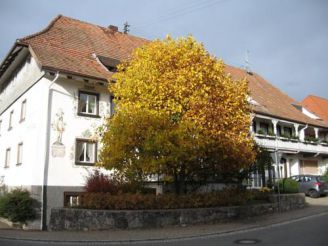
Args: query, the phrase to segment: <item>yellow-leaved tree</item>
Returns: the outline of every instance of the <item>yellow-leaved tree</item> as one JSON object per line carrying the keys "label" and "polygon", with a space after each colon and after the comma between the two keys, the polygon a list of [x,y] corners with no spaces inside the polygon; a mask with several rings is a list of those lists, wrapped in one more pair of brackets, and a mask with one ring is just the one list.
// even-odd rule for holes
{"label": "yellow-leaved tree", "polygon": [[136,49],[129,60],[122,63],[118,68],[118,72],[114,75],[115,83],[110,83],[109,91],[115,95],[117,108],[114,116],[107,120],[102,133],[102,146],[99,165],[114,170],[120,175],[127,179],[140,182],[144,182],[156,176],[162,181],[174,182],[177,194],[186,191],[186,183],[196,184],[238,176],[239,171],[248,168],[255,160],[253,141],[249,135],[250,117],[250,107],[247,100],[248,94],[248,85],[246,80],[234,80],[224,70],[224,63],[208,53],[202,45],[195,41],[193,37],[174,39],[168,37],[163,40],[156,40]]}

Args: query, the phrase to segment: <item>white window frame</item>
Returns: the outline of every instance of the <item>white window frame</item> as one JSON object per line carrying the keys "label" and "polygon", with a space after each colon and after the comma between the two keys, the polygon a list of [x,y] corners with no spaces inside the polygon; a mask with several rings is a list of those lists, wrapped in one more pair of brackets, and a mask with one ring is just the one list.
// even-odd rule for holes
{"label": "white window frame", "polygon": [[[77,138],[76,140],[75,149],[76,147],[75,156],[75,163],[78,165],[85,165],[94,166],[97,161],[97,142],[90,139],[85,139]],[[93,161],[86,161],[88,146],[90,144],[94,145],[93,150]],[[79,143],[83,143],[84,147],[83,153],[84,157],[84,160],[81,161],[79,158],[80,157],[82,153],[79,153],[78,144]]]}
{"label": "white window frame", "polygon": [[21,104],[21,111],[20,118],[20,122],[23,122],[25,120],[26,116],[26,109],[27,101],[28,100],[24,99]]}
{"label": "white window frame", "polygon": [[[97,93],[83,91],[79,91],[78,111],[78,115],[84,116],[95,117],[99,117],[99,94]],[[94,108],[94,113],[89,113],[90,101],[89,101],[91,96],[94,97],[95,97],[96,101]],[[85,113],[83,110],[82,112],[81,98],[82,94],[86,96],[87,99],[86,104],[86,108]]]}
{"label": "white window frame", "polygon": [[109,99],[110,105],[110,117],[112,117],[113,116],[115,112],[115,108],[116,106],[114,102],[114,96],[112,95],[111,94]]}
{"label": "white window frame", "polygon": [[19,142],[21,143],[18,143],[17,148],[17,161],[16,165],[21,165],[23,161],[23,142]]}
{"label": "white window frame", "polygon": [[11,148],[7,148],[5,152],[5,166],[3,167],[8,168],[9,168],[10,164],[10,158],[11,152]]}
{"label": "white window frame", "polygon": [[13,118],[14,110],[12,110],[9,114],[9,125],[8,130],[11,130],[13,127]]}

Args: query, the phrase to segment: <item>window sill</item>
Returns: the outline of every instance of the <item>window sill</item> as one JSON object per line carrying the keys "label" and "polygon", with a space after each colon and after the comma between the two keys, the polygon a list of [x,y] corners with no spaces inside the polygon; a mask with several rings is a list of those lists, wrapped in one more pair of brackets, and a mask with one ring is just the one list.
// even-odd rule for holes
{"label": "window sill", "polygon": [[311,141],[303,141],[304,145],[305,144],[318,145],[319,143]]}
{"label": "window sill", "polygon": [[95,166],[95,163],[81,162],[75,162],[75,165],[82,166]]}
{"label": "window sill", "polygon": [[8,130],[9,131],[13,129],[13,127],[9,127]]}
{"label": "window sill", "polygon": [[16,163],[16,166],[21,166],[23,164],[21,163]]}
{"label": "window sill", "polygon": [[8,166],[4,166],[4,169],[8,169],[10,167]]}
{"label": "window sill", "polygon": [[25,118],[21,119],[20,119],[19,123],[21,123],[25,121]]}
{"label": "window sill", "polygon": [[272,139],[276,139],[276,136],[272,135],[269,135],[257,133],[254,135],[259,138],[265,138]]}
{"label": "window sill", "polygon": [[79,116],[94,118],[101,118],[100,115],[96,115],[81,113],[76,114]]}

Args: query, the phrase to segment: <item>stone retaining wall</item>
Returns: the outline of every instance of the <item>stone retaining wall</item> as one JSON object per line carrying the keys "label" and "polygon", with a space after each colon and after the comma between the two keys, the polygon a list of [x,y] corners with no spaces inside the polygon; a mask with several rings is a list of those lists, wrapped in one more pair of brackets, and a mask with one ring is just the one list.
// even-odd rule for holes
{"label": "stone retaining wall", "polygon": [[[119,229],[152,228],[157,228],[176,225],[182,225],[208,223],[213,223],[226,222],[233,219],[249,217],[273,213],[279,211],[287,211],[293,209],[301,208],[305,206],[305,198],[304,194],[292,194],[288,195],[281,195],[279,200],[275,194],[271,198],[271,203],[242,206],[207,208],[187,209],[149,210],[94,210],[84,209],[58,208],[52,209],[49,230],[96,230]],[[280,204],[280,210],[278,204],[278,200]]]}

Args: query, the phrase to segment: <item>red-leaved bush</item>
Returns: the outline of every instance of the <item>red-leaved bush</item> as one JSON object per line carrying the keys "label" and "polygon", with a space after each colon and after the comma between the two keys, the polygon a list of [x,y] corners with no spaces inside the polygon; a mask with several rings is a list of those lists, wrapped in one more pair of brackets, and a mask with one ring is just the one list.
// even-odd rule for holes
{"label": "red-leaved bush", "polygon": [[121,193],[116,195],[114,195],[103,193],[87,193],[83,195],[83,203],[79,206],[83,208],[96,209],[127,210],[154,209],[167,209],[190,208],[213,207],[226,206],[243,205],[250,202],[256,202],[259,200],[262,202],[268,202],[269,193],[265,193],[257,191],[243,191],[243,192],[232,189],[228,190],[219,191],[211,193],[196,193],[183,195],[165,194],[162,195]]}
{"label": "red-leaved bush", "polygon": [[109,176],[102,173],[98,170],[95,170],[94,172],[89,175],[86,179],[86,183],[84,188],[85,192],[90,193],[107,193],[110,195],[115,195],[123,193],[127,193],[134,194],[138,193],[143,194],[156,194],[156,190],[152,188],[143,187],[143,186],[137,183],[132,183],[120,182],[119,180],[109,177]]}
{"label": "red-leaved bush", "polygon": [[86,192],[91,193],[108,193],[112,195],[118,194],[119,190],[119,185],[117,181],[102,173],[97,170],[96,170],[88,176],[86,180],[86,183],[84,188]]}

